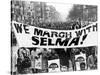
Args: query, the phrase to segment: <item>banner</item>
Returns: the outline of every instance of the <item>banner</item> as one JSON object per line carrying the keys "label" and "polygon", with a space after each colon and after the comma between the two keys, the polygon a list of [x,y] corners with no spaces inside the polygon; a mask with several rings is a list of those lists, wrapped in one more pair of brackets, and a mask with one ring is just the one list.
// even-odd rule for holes
{"label": "banner", "polygon": [[20,47],[44,47],[42,48],[50,47],[48,48],[54,47],[56,48],[60,47],[58,48],[71,47],[79,47],[88,46],[97,45],[97,22],[95,22],[83,28],[75,30],[54,30],[41,28],[29,25],[26,25],[22,23],[14,22],[13,20],[12,24],[14,31],[18,41]]}
{"label": "banner", "polygon": [[54,59],[56,60],[49,60],[48,63],[48,71],[51,72],[60,72],[60,63],[59,59]]}

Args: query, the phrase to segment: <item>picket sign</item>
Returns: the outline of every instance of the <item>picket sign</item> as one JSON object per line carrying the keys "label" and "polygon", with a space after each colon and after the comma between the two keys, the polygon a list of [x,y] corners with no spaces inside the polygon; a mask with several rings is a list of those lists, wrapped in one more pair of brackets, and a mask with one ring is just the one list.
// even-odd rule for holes
{"label": "picket sign", "polygon": [[56,60],[49,60],[48,63],[48,71],[51,72],[60,72],[60,60],[58,59],[54,59]]}
{"label": "picket sign", "polygon": [[[81,68],[80,68],[80,63],[85,63],[85,69],[86,69],[86,54],[80,53],[79,55],[75,55],[75,60],[76,62],[75,63],[76,64],[76,70],[81,70]],[[78,59],[79,57],[80,59]],[[84,58],[82,59],[82,58]],[[80,57],[81,57],[81,58]]]}

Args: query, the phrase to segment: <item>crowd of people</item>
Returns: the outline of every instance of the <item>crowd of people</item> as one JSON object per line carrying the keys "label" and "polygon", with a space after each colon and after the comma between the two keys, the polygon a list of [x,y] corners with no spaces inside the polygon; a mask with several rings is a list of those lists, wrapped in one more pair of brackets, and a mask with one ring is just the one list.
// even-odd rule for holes
{"label": "crowd of people", "polygon": [[81,19],[80,17],[78,18],[76,18],[72,20],[63,22],[62,21],[54,22],[50,22],[41,20],[44,19],[38,16],[34,16],[33,13],[33,11],[29,11],[33,8],[27,8],[27,6],[26,6],[24,1],[19,2],[21,1],[12,1],[11,4],[12,5],[11,8],[11,21],[14,21],[26,24],[26,25],[30,25],[38,27],[47,28],[52,29],[63,30],[67,30],[80,29],[80,28],[89,24],[89,21],[88,24],[86,20],[86,22]]}
{"label": "crowd of people", "polygon": [[[21,74],[36,73],[43,73],[48,72],[48,61],[51,60],[59,59],[60,61],[60,69],[62,72],[69,71],[77,71],[77,66],[76,62],[79,61],[80,63],[80,70],[90,70],[97,69],[97,50],[96,48],[98,47],[90,47],[74,48],[66,48],[68,49],[55,48],[51,49],[53,48],[48,49],[44,48],[26,48],[22,47],[18,49],[17,54],[17,60],[16,60],[17,62],[15,66],[17,68],[15,73],[17,74]],[[86,55],[86,59],[85,58],[79,57],[76,61],[75,56],[80,54],[82,53]],[[36,68],[37,60],[38,60],[42,61],[37,65],[40,65],[41,68],[39,69],[40,68]],[[84,61],[86,60],[86,63]],[[67,70],[64,70],[65,69]]]}

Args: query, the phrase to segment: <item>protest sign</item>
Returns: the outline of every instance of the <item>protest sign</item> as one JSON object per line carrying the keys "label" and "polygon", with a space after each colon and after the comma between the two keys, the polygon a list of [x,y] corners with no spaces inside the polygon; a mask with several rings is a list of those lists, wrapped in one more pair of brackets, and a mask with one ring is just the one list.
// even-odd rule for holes
{"label": "protest sign", "polygon": [[35,62],[35,69],[42,69],[42,60],[40,59],[36,59]]}
{"label": "protest sign", "polygon": [[83,63],[85,63],[85,70],[86,68],[86,64],[87,66],[86,61],[86,54],[80,53],[81,54],[75,55],[75,58],[76,70],[81,70],[80,64]]}
{"label": "protest sign", "polygon": [[50,60],[48,61],[48,65],[49,69],[48,67],[49,72],[60,72],[60,66],[59,59],[54,59],[56,60]]}

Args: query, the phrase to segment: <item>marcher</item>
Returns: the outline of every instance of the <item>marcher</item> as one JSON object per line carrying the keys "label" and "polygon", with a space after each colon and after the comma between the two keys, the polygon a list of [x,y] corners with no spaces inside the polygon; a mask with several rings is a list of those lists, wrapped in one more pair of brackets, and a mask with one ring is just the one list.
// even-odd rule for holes
{"label": "marcher", "polygon": [[97,67],[97,57],[96,57],[94,48],[92,48],[91,53],[90,57],[89,55],[88,58],[88,69],[96,69]]}
{"label": "marcher", "polygon": [[19,48],[18,51],[17,66],[17,70],[19,74],[25,74],[29,72],[29,67],[31,66],[31,62],[29,57],[27,55],[26,50],[23,46],[22,48]]}
{"label": "marcher", "polygon": [[37,56],[36,48],[33,48],[32,52],[31,50],[31,64],[32,72],[35,73],[36,72],[35,65],[35,59]]}
{"label": "marcher", "polygon": [[45,48],[44,49],[42,52],[42,66],[43,72],[48,72],[48,60],[50,53],[48,50],[50,50]]}

